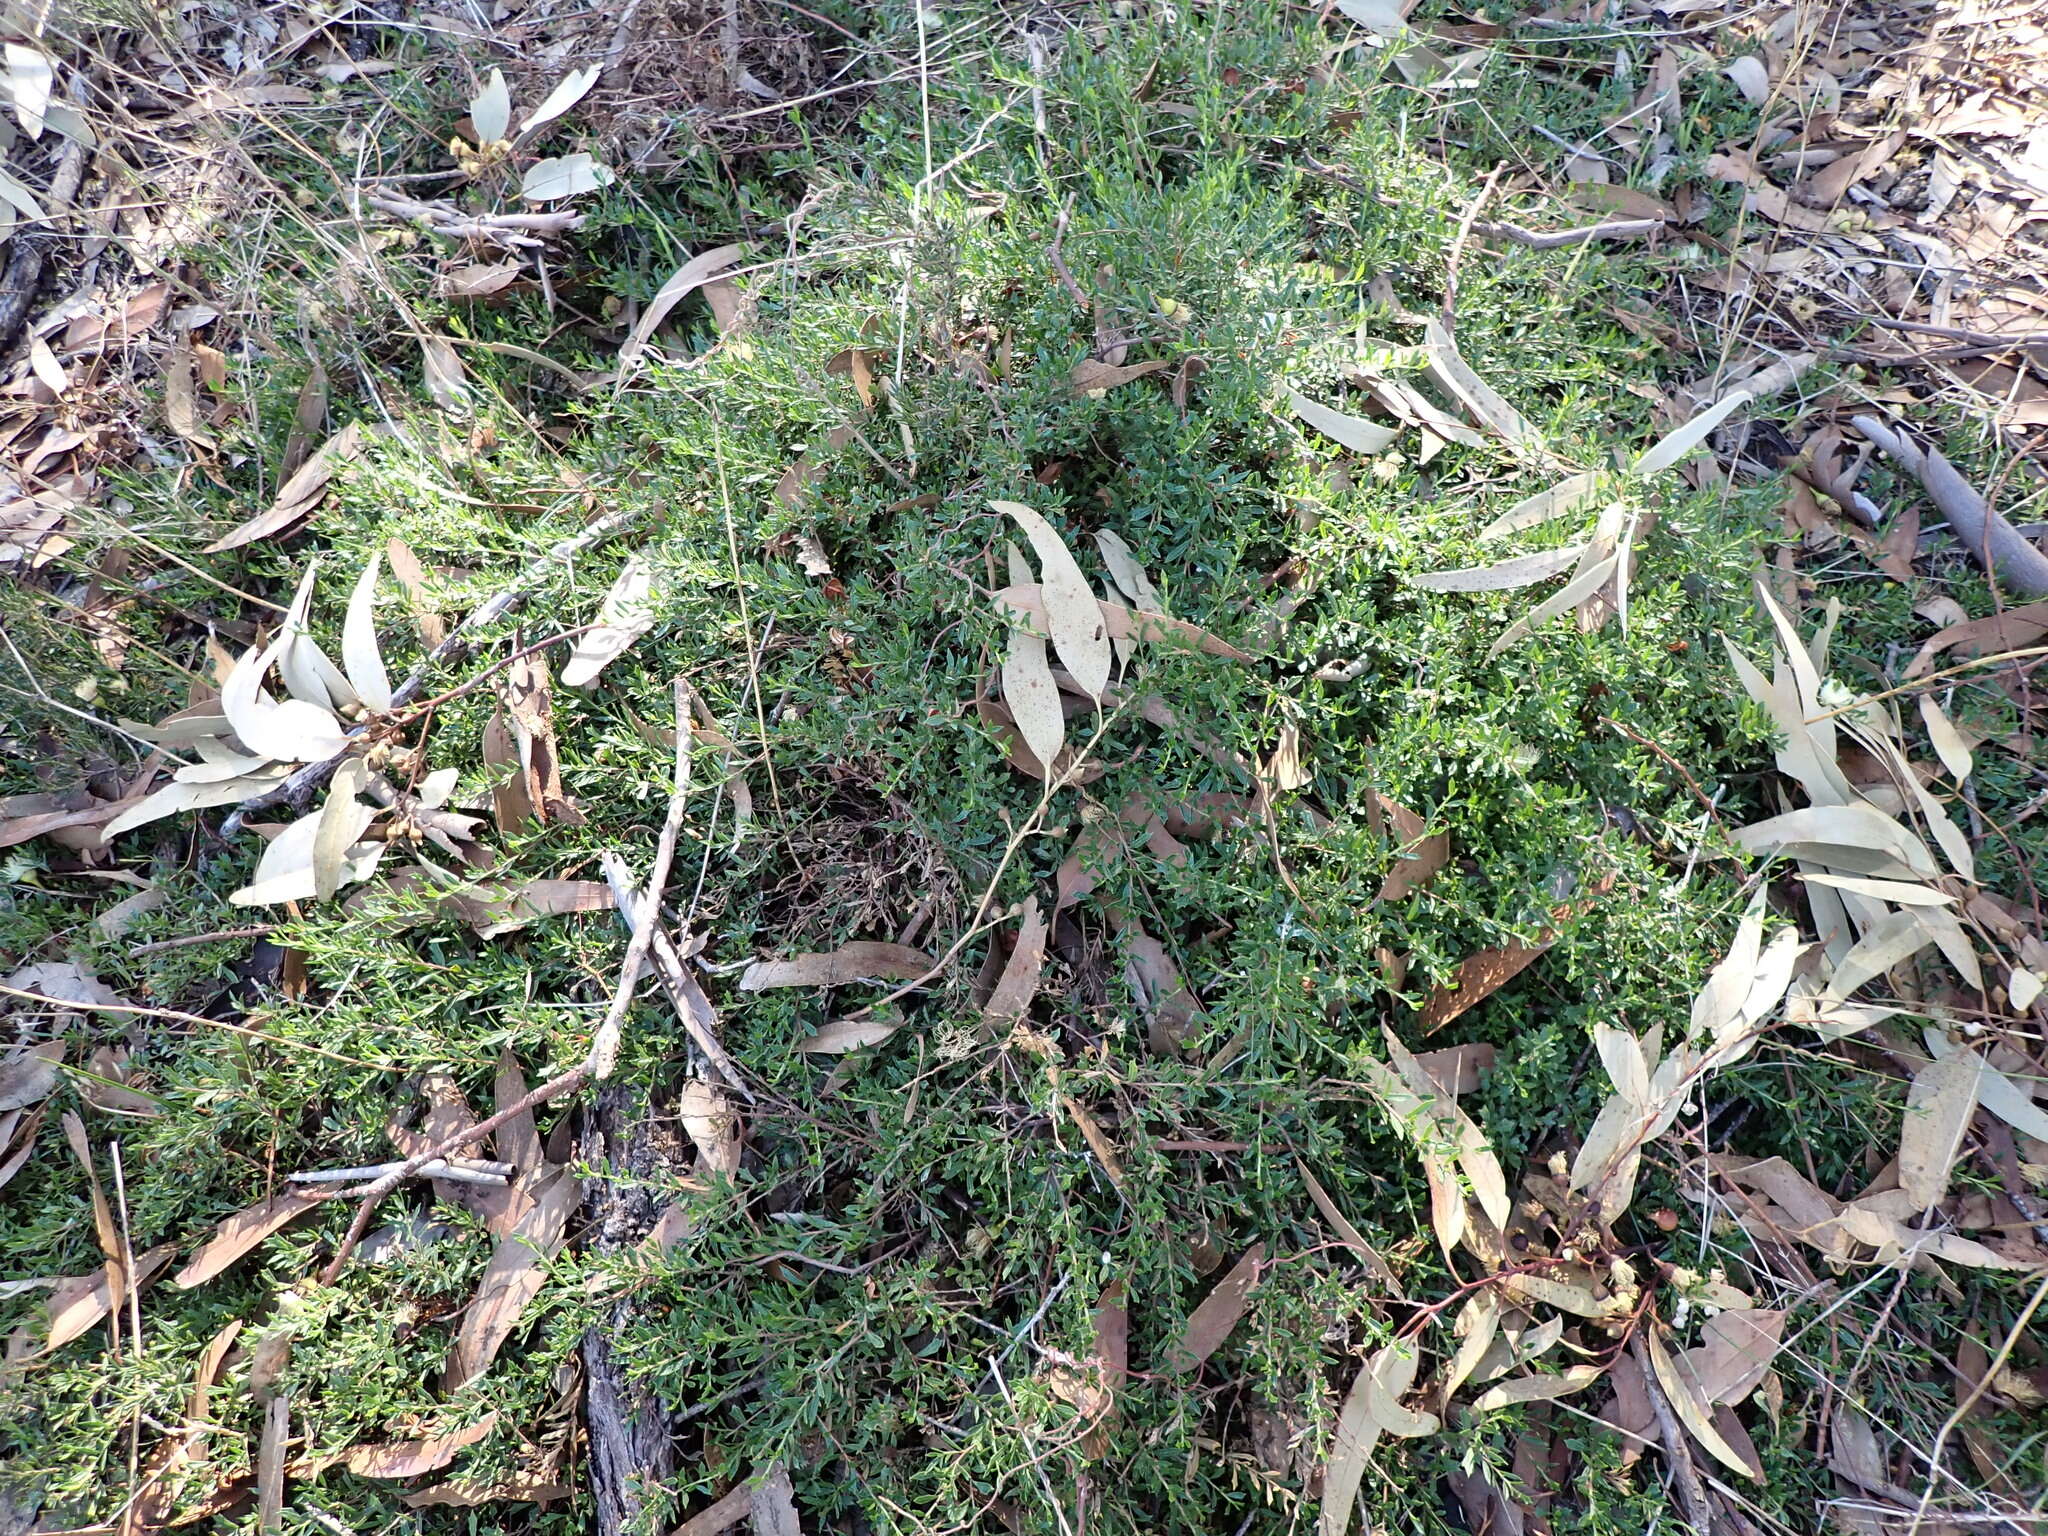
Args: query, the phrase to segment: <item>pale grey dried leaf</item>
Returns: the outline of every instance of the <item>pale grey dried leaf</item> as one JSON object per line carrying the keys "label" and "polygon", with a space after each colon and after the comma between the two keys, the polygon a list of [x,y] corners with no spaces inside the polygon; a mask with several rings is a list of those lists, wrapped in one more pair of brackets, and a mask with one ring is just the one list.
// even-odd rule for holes
{"label": "pale grey dried leaf", "polygon": [[1618,563],[1618,556],[1608,558],[1581,572],[1549,598],[1509,626],[1489,649],[1488,660],[1493,659],[1518,643],[1543,624],[1576,606],[1612,579]]}
{"label": "pale grey dried leaf", "polygon": [[1404,577],[1410,585],[1436,591],[1453,592],[1471,592],[1513,590],[1553,578],[1578,563],[1590,546],[1583,543],[1552,551],[1545,551],[1513,558],[1490,565],[1419,573]]}
{"label": "pale grey dried leaf", "polygon": [[1919,710],[1935,753],[1957,784],[1967,779],[1974,766],[1973,756],[1961,733],[1931,695],[1923,694],[1919,700]]}
{"label": "pale grey dried leaf", "polygon": [[[60,1040],[51,1040],[12,1054],[0,1063],[0,1113],[17,1110],[42,1101],[53,1092],[60,1078],[59,1067],[67,1052],[67,1044]],[[10,978],[9,985],[20,985]]]}
{"label": "pale grey dried leaf", "polygon": [[598,79],[605,67],[601,64],[592,64],[582,69],[572,70],[560,81],[538,107],[520,122],[519,131],[522,138],[567,112],[585,96]]}
{"label": "pale grey dried leaf", "polygon": [[573,654],[561,672],[561,682],[568,687],[585,687],[594,682],[603,669],[646,634],[655,622],[651,593],[652,567],[643,555],[630,556],[601,604],[596,627],[578,638]]}
{"label": "pale grey dried leaf", "polygon": [[525,171],[520,196],[526,200],[540,202],[557,201],[589,193],[610,184],[615,178],[612,172],[585,151],[536,162]]}
{"label": "pale grey dried leaf", "polygon": [[1012,518],[1026,534],[1038,558],[1041,572],[1040,592],[1054,651],[1085,694],[1098,701],[1110,678],[1113,651],[1101,604],[1060,535],[1040,513],[1023,503],[993,499],[991,508]]}
{"label": "pale grey dried leaf", "polygon": [[509,89],[501,70],[494,68],[478,95],[469,103],[469,114],[478,144],[487,146],[505,139],[509,131],[511,109]]}
{"label": "pale grey dried leaf", "polygon": [[618,355],[621,370],[631,365],[645,349],[655,330],[676,304],[719,272],[736,264],[746,254],[747,246],[741,242],[714,248],[690,258],[668,278],[649,302]]}
{"label": "pale grey dried leaf", "polygon": [[[1934,879],[1940,869],[1923,843],[1896,820],[1867,804],[1804,807],[1736,830],[1735,841],[1751,854],[1779,852],[1789,848],[1823,850],[1860,851],[1884,866],[1902,871],[1906,878]],[[1815,862],[1835,863],[1821,852]],[[1866,869],[1854,869],[1854,873],[1883,873]]]}
{"label": "pale grey dried leaf", "polygon": [[1348,415],[1314,401],[1290,388],[1285,391],[1290,407],[1296,416],[1326,436],[1355,452],[1371,455],[1382,453],[1399,439],[1400,429]]}
{"label": "pale grey dried leaf", "polygon": [[1898,1156],[1898,1184],[1916,1208],[1925,1210],[1939,1202],[1947,1192],[1951,1173],[1979,1100],[1983,1059],[1974,1052],[1961,1050],[1933,1060],[1916,1071],[1908,1094]]}
{"label": "pale grey dried leaf", "polygon": [[1739,388],[1705,409],[1645,451],[1631,466],[1630,473],[1638,478],[1647,478],[1674,467],[1699,446],[1722,421],[1755,398],[1751,391]]}
{"label": "pale grey dried leaf", "polygon": [[1515,504],[1480,532],[1477,538],[1482,542],[1491,542],[1515,532],[1566,516],[1601,496],[1601,476],[1592,472],[1580,472],[1569,476],[1553,485]]}
{"label": "pale grey dried leaf", "polygon": [[739,989],[750,992],[789,987],[828,987],[875,979],[912,980],[930,971],[933,957],[913,948],[886,942],[854,941],[831,951],[801,954],[787,959],[758,961],[749,965],[740,978]]}
{"label": "pale grey dried leaf", "polygon": [[1545,452],[1539,432],[1466,364],[1443,325],[1433,318],[1426,325],[1425,338],[1430,376],[1479,420],[1527,457],[1540,457]]}
{"label": "pale grey dried leaf", "polygon": [[985,1028],[993,1033],[1006,1032],[1025,1018],[1040,986],[1048,928],[1035,897],[1028,897],[1023,904],[1015,943],[982,1011]]}
{"label": "pale grey dried leaf", "polygon": [[380,568],[380,553],[374,550],[356,584],[345,615],[342,636],[342,660],[348,679],[363,703],[372,711],[383,712],[391,708],[392,692],[387,671],[376,636],[374,614],[375,588]]}

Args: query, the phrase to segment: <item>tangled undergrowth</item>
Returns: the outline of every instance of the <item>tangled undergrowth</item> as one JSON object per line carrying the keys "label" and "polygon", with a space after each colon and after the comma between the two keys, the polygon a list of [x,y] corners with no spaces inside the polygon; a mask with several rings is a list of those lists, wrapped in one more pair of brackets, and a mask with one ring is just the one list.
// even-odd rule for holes
{"label": "tangled undergrowth", "polygon": [[[1471,1280],[1435,1241],[1427,1170],[1384,1107],[1385,1032],[1430,1057],[1527,1202],[1610,1096],[1597,1030],[1676,1038],[1758,888],[1728,829],[1776,813],[1769,719],[1732,687],[1724,641],[1768,653],[1751,581],[1774,492],[1707,473],[1632,488],[1626,614],[1568,610],[1496,656],[1494,643],[1550,589],[1435,591],[1414,578],[1585,541],[1596,505],[1498,543],[1485,526],[1569,468],[1625,463],[1667,433],[1665,361],[1618,320],[1642,285],[1638,261],[1596,248],[1469,250],[1465,179],[1425,152],[1416,95],[1280,15],[1100,23],[1062,34],[1039,70],[988,57],[878,92],[831,152],[770,151],[744,199],[803,183],[802,215],[757,238],[715,306],[680,309],[688,345],[612,384],[618,330],[574,324],[530,361],[551,297],[524,283],[489,306],[450,301],[428,249],[388,243],[376,271],[430,331],[460,341],[461,407],[333,393],[370,435],[303,530],[202,557],[250,513],[248,473],[225,452],[207,480],[131,470],[135,525],[188,560],[121,617],[134,642],[99,699],[144,722],[220,682],[193,614],[247,643],[275,617],[221,588],[285,598],[321,551],[312,635],[334,641],[353,574],[402,547],[423,571],[402,602],[387,577],[376,623],[395,670],[597,515],[623,514],[617,535],[550,569],[410,722],[388,772],[460,771],[452,802],[485,829],[420,859],[461,882],[595,881],[613,851],[644,875],[674,771],[671,678],[701,701],[670,912],[749,1092],[706,1130],[703,1062],[651,986],[627,1020],[607,1143],[565,1101],[540,1112],[533,1156],[586,1182],[487,1372],[452,1381],[447,1368],[507,1229],[460,1185],[406,1186],[365,1251],[321,1284],[349,1215],[326,1205],[190,1287],[160,1279],[128,1321],[39,1355],[34,1288],[8,1299],[25,1328],[4,1433],[14,1485],[72,1526],[116,1518],[160,1428],[182,1422],[200,1350],[239,1321],[199,1450],[164,1473],[168,1507],[251,1528],[268,1405],[290,1404],[287,1529],[472,1530],[474,1494],[499,1528],[582,1528],[576,1398],[595,1329],[619,1372],[669,1409],[674,1471],[637,1490],[636,1529],[665,1531],[754,1472],[781,1465],[807,1530],[1287,1531],[1311,1521],[1358,1362],[1450,1357]],[[162,900],[108,932],[66,855],[14,850],[6,952],[74,962],[127,998],[213,1017],[232,999],[258,1038],[147,1017],[69,1027],[128,1050],[109,1112],[89,1071],[65,1081],[122,1153],[124,1242],[185,1248],[299,1170],[388,1159],[388,1123],[503,1098],[501,1056],[538,1082],[583,1060],[624,944],[608,902],[506,927],[384,880],[279,914],[267,936],[165,946],[246,926],[253,844],[202,811],[124,833],[110,867],[144,873]],[[1984,1317],[2010,1317],[2025,1287],[1995,1272],[1800,1285],[1741,1227],[1702,1226],[1682,1156],[1782,1157],[1833,1189],[1899,1138],[1899,1084],[1821,1061],[1795,1032],[1725,1074],[1608,1224],[1620,1308],[1564,1327],[1513,1312],[1504,1372],[1611,1368],[1642,1328],[1694,1345],[1736,1286],[1783,1314],[1797,1353],[1742,1421],[1763,1477],[1716,1507],[1774,1529],[1805,1529],[1836,1487],[1806,1442],[1816,1399],[1837,1389],[1923,1441],[1953,1402],[1941,1373],[1968,1311],[1917,1313],[1919,1295],[1961,1284]],[[1434,1431],[1381,1441],[1365,1489],[1376,1529],[1451,1530],[1508,1488],[1555,1531],[1632,1532],[1672,1518],[1653,1455],[1600,1423],[1606,1384],[1578,1399],[1435,1408]],[[1061,786],[1013,768],[999,695],[1011,521],[991,501],[1035,507],[1099,584],[1098,535],[1120,539],[1167,611],[1244,655],[1133,643],[1100,710],[1072,695]],[[701,187],[607,190],[556,275],[569,304],[650,298],[667,257],[733,237]],[[1346,448],[1287,408],[1285,389],[1357,414],[1384,379],[1423,392],[1447,288],[1457,354],[1528,422],[1541,448],[1468,425]],[[52,1114],[0,1211],[14,1273],[88,1276],[99,1261],[86,1176]],[[926,986],[751,987],[746,965],[866,940],[948,960]],[[586,688],[546,687],[575,640],[462,684],[595,616],[630,555],[648,572],[644,633]],[[256,408],[231,445],[275,464],[312,359],[283,346],[246,363]],[[20,739],[118,776],[141,760],[60,710],[24,708]],[[1542,947],[1530,970],[1468,1010],[1441,1001],[1470,957]],[[44,678],[78,676],[83,642],[10,593]],[[358,313],[337,329],[366,378],[420,365]],[[332,256],[310,238],[265,275],[272,309]],[[1008,1015],[988,995],[1042,941],[1043,978]],[[821,1054],[821,1027],[874,1009],[862,1049]],[[1908,1316],[1924,1358],[1863,1343]],[[417,115],[452,122],[463,100],[423,85]],[[431,153],[388,124],[387,165]],[[441,1458],[406,1446],[463,1431]]]}

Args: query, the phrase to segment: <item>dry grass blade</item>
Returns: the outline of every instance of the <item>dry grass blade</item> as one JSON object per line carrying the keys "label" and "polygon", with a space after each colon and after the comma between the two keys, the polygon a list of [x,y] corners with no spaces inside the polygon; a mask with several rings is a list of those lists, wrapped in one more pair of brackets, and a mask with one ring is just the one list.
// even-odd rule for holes
{"label": "dry grass blade", "polygon": [[1200,1303],[1167,1353],[1166,1369],[1182,1376],[1194,1372],[1224,1343],[1245,1315],[1257,1284],[1264,1255],[1264,1244],[1254,1244]]}
{"label": "dry grass blade", "polygon": [[883,942],[857,941],[828,952],[807,953],[782,960],[757,961],[747,967],[739,983],[740,990],[749,992],[788,987],[829,987],[876,979],[911,980],[924,974],[933,964],[931,956],[910,947]]}

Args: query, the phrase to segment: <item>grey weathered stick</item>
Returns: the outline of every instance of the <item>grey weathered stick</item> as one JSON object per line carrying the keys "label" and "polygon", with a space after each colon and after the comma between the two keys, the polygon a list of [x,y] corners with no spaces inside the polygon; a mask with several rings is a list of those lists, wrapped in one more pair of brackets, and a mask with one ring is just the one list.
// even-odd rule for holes
{"label": "grey weathered stick", "polygon": [[[673,941],[658,925],[658,916],[648,955],[685,1030],[724,1082],[748,1101],[754,1102],[739,1070],[715,1033],[716,1017],[709,1000],[688,969]],[[600,865],[630,932],[648,921],[646,904],[621,856],[609,850],[600,855]]]}
{"label": "grey weathered stick", "polygon": [[[56,238],[55,225],[59,216],[70,210],[83,180],[89,146],[69,138],[58,153],[44,201],[50,219],[39,227],[26,228],[15,236],[13,249],[0,274],[0,347],[11,343],[23,324],[40,285],[46,256]],[[68,100],[82,108],[85,98],[83,76],[75,72],[67,87]]]}
{"label": "grey weathered stick", "polygon": [[[422,1176],[456,1182],[498,1186],[506,1185],[518,1170],[511,1164],[473,1159],[435,1159],[415,1170]],[[381,1177],[403,1166],[402,1160],[360,1167],[298,1171],[287,1176],[292,1184],[352,1183]]]}
{"label": "grey weathered stick", "polygon": [[1906,435],[1870,416],[1854,416],[1853,426],[1902,467],[1914,473],[1971,556],[2002,579],[2014,591],[2027,597],[2048,597],[2048,557],[2027,540],[1968,483],[1937,449],[1921,447]]}
{"label": "grey weathered stick", "polygon": [[[647,922],[636,929],[630,939],[609,1008],[582,1063],[532,1089],[519,1100],[396,1165],[365,1187],[336,1192],[334,1198],[361,1196],[348,1232],[320,1276],[322,1284],[332,1284],[360,1241],[378,1204],[403,1181],[420,1173],[429,1163],[451,1157],[517,1116],[609,1076],[615,1067],[623,1025],[657,924]],[[658,840],[646,896],[656,912],[666,887],[689,786],[689,718],[687,697],[681,677],[673,685],[678,748],[673,792]]]}
{"label": "grey weathered stick", "polygon": [[1649,235],[1666,227],[1664,219],[1619,220],[1557,231],[1533,231],[1515,223],[1503,221],[1475,221],[1472,227],[1475,233],[1488,237],[1506,239],[1533,249],[1558,249],[1605,239],[1631,239]]}
{"label": "grey weathered stick", "polygon": [[[639,518],[641,508],[615,510],[587,526],[577,534],[554,545],[523,569],[514,584],[491,597],[463,620],[429,655],[418,662],[393,694],[392,707],[396,710],[419,695],[434,667],[467,653],[479,632],[496,622],[529,595],[553,566],[565,564]],[[274,787],[239,803],[222,828],[223,836],[236,835],[248,814],[282,803],[302,806],[330,777],[368,727],[358,726],[350,734],[351,747],[326,760],[303,766]]]}

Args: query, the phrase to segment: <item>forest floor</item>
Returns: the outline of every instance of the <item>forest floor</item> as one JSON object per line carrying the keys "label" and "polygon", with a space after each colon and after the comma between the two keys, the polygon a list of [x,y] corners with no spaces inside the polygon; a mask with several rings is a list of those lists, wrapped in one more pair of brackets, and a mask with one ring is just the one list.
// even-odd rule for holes
{"label": "forest floor", "polygon": [[727,2],[400,4],[219,6],[23,23],[7,45],[0,304],[0,1122],[0,1531],[1172,1532],[2003,1533],[2038,1529],[2048,1486],[2048,924],[2034,670],[2047,655],[2048,35],[2036,5],[1595,0],[1534,13],[1496,6]]}

